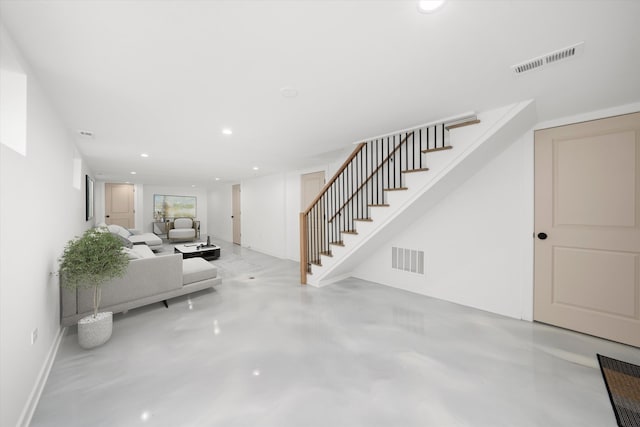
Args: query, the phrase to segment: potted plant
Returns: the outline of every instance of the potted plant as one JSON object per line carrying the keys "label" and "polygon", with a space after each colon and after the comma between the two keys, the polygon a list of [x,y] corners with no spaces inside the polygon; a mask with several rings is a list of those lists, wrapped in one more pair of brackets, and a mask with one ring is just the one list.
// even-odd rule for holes
{"label": "potted plant", "polygon": [[110,280],[124,275],[128,265],[128,257],[122,250],[122,242],[105,228],[94,228],[88,230],[80,237],[68,242],[60,259],[60,266],[61,286],[71,290],[93,288],[93,314],[78,320],[78,337],[80,346],[84,348],[92,348],[103,344],[111,337],[112,329],[112,312],[98,313],[101,296],[101,286]]}

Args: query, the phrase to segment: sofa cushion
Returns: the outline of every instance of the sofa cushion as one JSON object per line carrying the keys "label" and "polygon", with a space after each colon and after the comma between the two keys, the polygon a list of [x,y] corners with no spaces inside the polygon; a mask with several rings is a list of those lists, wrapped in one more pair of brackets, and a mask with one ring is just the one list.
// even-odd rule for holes
{"label": "sofa cushion", "polygon": [[198,257],[194,258],[183,259],[183,285],[185,285],[196,282],[217,277],[217,268],[202,258]]}
{"label": "sofa cushion", "polygon": [[142,256],[134,251],[130,248],[126,247],[122,247],[122,252],[126,254],[129,260],[140,259],[142,258]]}
{"label": "sofa cushion", "polygon": [[137,235],[132,235],[128,238],[133,244],[137,246],[137,245],[142,244],[150,246],[162,246],[162,241],[159,237],[152,233],[145,233]]}
{"label": "sofa cushion", "polygon": [[174,228],[177,229],[193,228],[193,220],[190,218],[178,218],[174,220]]}
{"label": "sofa cushion", "polygon": [[140,245],[134,245],[131,249],[131,251],[135,253],[139,258],[151,258],[156,256],[153,252],[147,245],[142,244]]}
{"label": "sofa cushion", "polygon": [[185,229],[173,229],[169,231],[169,237],[174,239],[187,238],[194,238],[196,234],[196,233],[195,229],[191,228],[187,228]]}
{"label": "sofa cushion", "polygon": [[109,225],[108,224],[108,228],[111,233],[117,234],[125,238],[129,238],[132,234],[130,231],[125,228],[119,225],[113,224]]}

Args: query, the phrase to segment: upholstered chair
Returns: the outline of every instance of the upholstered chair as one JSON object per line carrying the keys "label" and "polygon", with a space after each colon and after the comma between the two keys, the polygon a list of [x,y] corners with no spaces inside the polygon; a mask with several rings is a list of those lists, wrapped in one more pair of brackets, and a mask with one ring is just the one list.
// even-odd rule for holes
{"label": "upholstered chair", "polygon": [[176,218],[173,223],[173,227],[168,231],[168,237],[170,241],[183,240],[194,240],[196,237],[196,230],[194,226],[193,218]]}

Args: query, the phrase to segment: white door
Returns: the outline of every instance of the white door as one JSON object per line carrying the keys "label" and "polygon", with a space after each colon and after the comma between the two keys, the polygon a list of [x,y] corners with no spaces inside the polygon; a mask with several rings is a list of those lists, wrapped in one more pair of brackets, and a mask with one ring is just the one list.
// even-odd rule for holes
{"label": "white door", "polygon": [[233,243],[240,245],[241,243],[241,189],[240,184],[232,185],[232,216],[233,238]]}
{"label": "white door", "polygon": [[537,131],[535,135],[535,264],[534,320],[640,347],[640,113],[587,122]]}
{"label": "white door", "polygon": [[113,224],[120,225],[126,228],[135,228],[135,222],[134,218],[135,214],[134,203],[134,186],[130,184],[119,184],[105,183],[105,222],[109,225]]}

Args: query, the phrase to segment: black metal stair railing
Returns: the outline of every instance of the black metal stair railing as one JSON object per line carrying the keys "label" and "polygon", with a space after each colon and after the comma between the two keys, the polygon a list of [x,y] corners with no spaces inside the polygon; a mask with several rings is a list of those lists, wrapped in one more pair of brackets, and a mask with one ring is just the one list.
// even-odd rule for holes
{"label": "black metal stair railing", "polygon": [[370,220],[370,209],[374,206],[386,206],[385,192],[405,189],[403,175],[410,172],[427,171],[425,153],[449,149],[445,123],[439,123],[383,136],[360,143],[310,206],[300,214],[301,249],[301,282],[306,284],[306,275],[311,272],[311,264],[321,265],[321,255],[331,256],[331,245],[343,245],[343,233],[356,233],[356,222]]}

